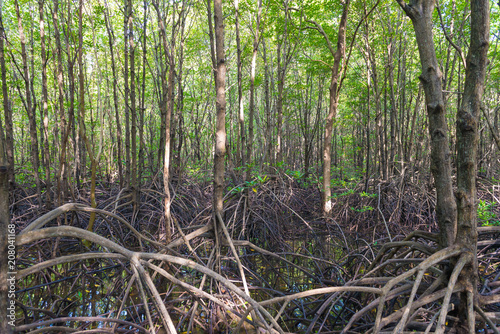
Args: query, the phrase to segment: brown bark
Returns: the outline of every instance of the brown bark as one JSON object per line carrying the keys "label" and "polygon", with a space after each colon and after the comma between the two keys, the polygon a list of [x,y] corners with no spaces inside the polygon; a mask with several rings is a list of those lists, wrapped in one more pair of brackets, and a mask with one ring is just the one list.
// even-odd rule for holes
{"label": "brown bark", "polygon": [[66,173],[67,164],[66,157],[66,148],[69,135],[69,131],[66,120],[64,104],[63,68],[62,61],[62,49],[59,28],[59,5],[58,0],[54,0],[53,18],[54,32],[56,43],[57,65],[57,76],[58,98],[58,104],[61,134],[62,139],[59,151],[59,167],[57,173],[57,201],[58,205],[62,205],[66,191],[66,183],[64,177]]}
{"label": "brown bark", "polygon": [[14,240],[8,237],[15,234],[13,225],[10,226],[9,195],[8,168],[6,158],[4,152],[4,139],[2,135],[0,138],[0,231],[3,231],[0,234],[0,308],[3,310],[0,313],[0,332],[7,334],[13,333],[13,327],[8,323],[14,320],[7,316],[11,312],[8,310],[13,308],[15,313],[15,304],[11,304],[16,300],[10,295],[9,286],[10,284],[8,280],[14,277],[15,284],[15,275],[8,273],[16,271],[15,265],[10,267],[12,263],[9,259],[9,245],[13,245]]}
{"label": "brown bark", "polygon": [[[482,109],[485,118],[489,128],[492,136],[495,142],[497,148],[500,152],[500,136],[497,132],[494,126],[489,119],[484,109]],[[495,109],[495,112],[499,110],[500,110],[500,106]]]}
{"label": "brown bark", "polygon": [[146,82],[146,74],[147,52],[147,31],[148,9],[148,2],[144,0],[143,5],[143,9],[144,13],[143,20],[143,26],[144,28],[142,32],[143,36],[142,43],[142,83],[140,96],[139,119],[139,153],[138,172],[137,177],[140,183],[142,179],[142,174],[145,169],[145,156],[144,125],[145,102]]}
{"label": "brown bark", "polygon": [[[79,0],[78,15],[79,24],[78,28],[79,40],[78,58],[79,78],[79,94],[78,98],[79,126],[80,138],[83,140],[91,162],[91,186],[90,197],[91,207],[96,208],[96,194],[95,196],[96,184],[97,158],[95,157],[92,146],[86,135],[85,124],[85,94],[84,79],[85,71],[83,63],[83,33],[82,29],[83,25],[83,0]],[[88,230],[92,231],[94,222],[96,217],[95,212],[92,212],[89,220]]]}
{"label": "brown bark", "polygon": [[396,101],[394,89],[394,66],[393,62],[394,50],[394,46],[395,40],[392,40],[388,47],[389,48],[388,57],[388,81],[389,85],[390,107],[390,146],[388,162],[388,176],[394,175],[395,163],[396,139]]}
{"label": "brown bark", "polygon": [[131,186],[131,169],[130,136],[130,111],[129,98],[130,94],[129,79],[129,54],[130,50],[129,46],[129,13],[132,10],[129,5],[129,0],[124,0],[124,40],[126,41],[124,44],[124,92],[125,114],[125,160],[126,167],[125,174],[125,178],[127,186]]}
{"label": "brown bark", "polygon": [[170,136],[171,118],[173,103],[173,90],[174,78],[173,55],[172,51],[169,47],[167,42],[165,25],[157,2],[153,2],[153,5],[157,13],[160,36],[166,61],[169,67],[168,80],[165,71],[162,71],[161,75],[162,85],[162,96],[160,102],[161,113],[165,115],[165,127],[164,150],[163,154],[164,158],[163,165],[163,180],[165,197],[164,200],[164,215],[166,242],[170,242],[172,233],[171,224],[172,220],[170,207],[171,205],[171,198],[169,186],[170,152],[171,139]]}
{"label": "brown bark", "polygon": [[109,21],[109,15],[107,6],[106,5],[105,14],[106,27],[108,34],[108,41],[110,49],[111,59],[111,63],[113,79],[113,97],[115,113],[117,144],[117,161],[119,178],[119,182],[120,188],[123,187],[123,179],[122,156],[122,137],[119,108],[118,105],[117,78],[115,58],[114,51],[114,40],[113,36],[112,27]]}
{"label": "brown bark", "polygon": [[2,9],[0,7],[0,63],[1,71],[2,89],[3,105],[4,109],[5,131],[5,145],[6,165],[8,169],[7,174],[9,184],[15,184],[14,163],[14,154],[13,135],[13,131],[12,112],[10,102],[8,95],[8,89],[6,75],[5,59],[4,46],[4,42],[6,38],[3,24]]}
{"label": "brown bark", "polygon": [[180,25],[180,41],[178,47],[178,55],[177,83],[177,106],[176,111],[177,119],[175,125],[177,128],[178,137],[177,141],[176,154],[175,158],[179,166],[178,173],[179,180],[182,178],[182,149],[185,138],[185,131],[183,131],[184,119],[184,79],[183,75],[184,57],[184,50],[185,42],[188,37],[186,33],[186,24],[189,8],[189,1],[183,1],[179,19]]}
{"label": "brown bark", "polygon": [[[7,274],[16,270],[15,268],[9,270],[9,259],[8,255],[10,214],[9,207],[9,179],[13,184],[14,180],[13,166],[9,166],[13,161],[13,156],[9,158],[9,150],[14,148],[9,144],[8,140],[13,140],[8,136],[12,137],[12,132],[9,133],[9,125],[8,116],[11,123],[12,121],[6,81],[4,53],[4,43],[5,33],[3,28],[2,13],[2,9],[0,5],[0,60],[2,75],[2,84],[3,102],[6,126],[6,134],[7,142],[5,142],[3,135],[0,138],[0,232],[0,262],[0,307],[3,311],[0,314],[0,332],[7,334],[13,333],[13,327],[8,322],[12,320],[7,317],[9,312],[7,308],[14,308],[16,306],[9,304],[15,300],[9,297],[9,282],[6,280],[11,277]],[[7,152],[3,152],[5,147]]]}
{"label": "brown bark", "polygon": [[288,1],[283,1],[284,11],[284,28],[283,33],[277,36],[277,81],[278,79],[277,88],[276,111],[277,125],[276,123],[277,130],[276,162],[283,162],[283,106],[285,82],[288,66],[291,61],[298,43],[292,44],[290,37],[288,23],[290,7],[288,5]]}
{"label": "brown bark", "polygon": [[[73,146],[73,156],[75,160],[74,169],[74,174],[76,179],[77,187],[79,187],[80,178],[79,177],[79,168],[80,155],[79,134],[77,134],[76,127],[77,129],[75,114],[75,96],[76,92],[75,85],[75,80],[74,67],[76,59],[76,52],[73,56],[72,51],[70,40],[71,26],[71,19],[73,14],[71,12],[71,6],[68,5],[67,28],[65,35],[66,49],[68,57],[67,59],[68,73],[69,97],[68,122],[67,131],[71,131],[71,138]],[[61,94],[64,94],[62,82],[61,80]],[[65,178],[66,172],[65,172],[62,177]],[[68,0],[69,3],[72,0]],[[62,74],[62,67],[61,72]]]}
{"label": "brown bark", "polygon": [[139,188],[137,177],[137,124],[136,101],[135,54],[134,34],[133,25],[133,16],[132,9],[133,11],[132,1],[128,0],[128,39],[130,63],[130,100],[131,128],[131,164],[130,179],[132,191],[132,200],[135,209],[138,205],[138,186]]}
{"label": "brown bark", "polygon": [[240,39],[239,18],[239,0],[234,0],[235,12],[235,28],[236,32],[237,54],[237,74],[238,96],[238,110],[239,132],[239,144],[237,147],[238,152],[238,156],[240,156],[240,162],[241,166],[245,166],[246,162],[245,156],[245,152],[244,148],[246,143],[246,138],[244,118],[244,112],[242,96],[242,63],[241,56],[242,52]]}
{"label": "brown bark", "polygon": [[32,94],[30,86],[30,78],[28,69],[26,47],[26,39],[23,28],[19,5],[17,0],[14,1],[15,9],[18,22],[18,27],[21,45],[21,52],[23,69],[23,73],[22,73],[25,85],[26,101],[26,109],[29,121],[30,138],[31,140],[30,146],[31,158],[33,166],[38,202],[41,207],[41,189],[39,173],[39,159],[38,142],[36,124],[35,113],[32,104]]}
{"label": "brown bark", "polygon": [[457,237],[456,241],[465,247],[472,256],[473,260],[465,266],[462,272],[461,279],[466,291],[461,294],[461,301],[459,309],[459,317],[463,323],[462,333],[475,332],[474,319],[468,319],[467,300],[467,292],[474,294],[476,305],[478,296],[477,289],[478,279],[477,260],[476,256],[477,252],[477,211],[476,170],[479,135],[478,126],[479,122],[481,101],[484,90],[484,84],[488,59],[489,36],[490,24],[488,0],[471,0],[471,32],[469,52],[467,58],[467,64],[463,98],[461,106],[458,111],[456,127],[457,135]]}
{"label": "brown bark", "polygon": [[347,20],[350,1],[347,0],[344,5],[343,11],[339,25],[337,40],[337,48],[335,51],[328,37],[320,25],[313,21],[308,21],[314,24],[316,29],[322,34],[326,41],[329,49],[334,58],[334,63],[331,69],[331,81],[329,89],[330,96],[329,107],[329,111],[326,119],[324,140],[323,153],[323,177],[322,210],[324,215],[329,215],[332,209],[331,192],[331,153],[333,126],[337,111],[338,104],[339,90],[338,92],[340,75],[342,71],[341,67],[341,63],[345,55],[346,46],[345,44]]}
{"label": "brown bark", "polygon": [[272,124],[271,115],[270,92],[270,74],[269,65],[267,60],[267,56],[265,40],[263,39],[263,43],[262,48],[265,73],[264,82],[265,107],[266,122],[265,133],[264,140],[265,138],[265,150],[262,162],[266,162],[266,159],[269,163],[273,162],[271,151],[271,145],[272,141],[271,134],[271,128]]}
{"label": "brown bark", "polygon": [[414,159],[412,154],[413,142],[415,137],[416,125],[417,114],[418,114],[420,109],[421,99],[422,86],[419,86],[419,89],[415,104],[413,116],[412,117],[410,134],[408,147],[406,155],[406,159],[409,163],[410,167],[414,166],[413,165]]}
{"label": "brown bark", "polygon": [[432,13],[435,6],[435,0],[426,1],[419,0],[408,5],[402,0],[397,0],[413,24],[420,56],[422,71],[420,78],[424,89],[429,123],[429,129],[431,140],[431,171],[434,177],[437,196],[436,209],[437,222],[440,230],[440,246],[445,247],[452,244],[455,240],[457,215],[456,206],[452,187],[449,143],[448,138],[448,132],[445,114],[445,109],[442,91],[442,76],[435,52],[432,29]]}

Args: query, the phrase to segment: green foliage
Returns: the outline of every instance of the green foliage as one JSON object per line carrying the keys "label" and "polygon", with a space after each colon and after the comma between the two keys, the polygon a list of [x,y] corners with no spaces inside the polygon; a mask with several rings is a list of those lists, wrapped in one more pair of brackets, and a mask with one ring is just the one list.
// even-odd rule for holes
{"label": "green foliage", "polygon": [[361,213],[374,210],[374,208],[370,206],[366,206],[366,205],[360,208],[358,208],[350,207],[351,210],[356,212]]}
{"label": "green foliage", "polygon": [[480,222],[482,222],[482,226],[500,226],[500,220],[496,219],[496,215],[493,211],[494,208],[493,204],[487,202],[487,201],[483,200],[479,200],[477,211],[477,217]]}
{"label": "green foliage", "polygon": [[351,195],[355,193],[354,189],[348,189],[348,190],[339,194],[332,194],[331,198],[339,198],[345,196]]}
{"label": "green foliage", "polygon": [[287,175],[295,179],[295,180],[299,180],[303,179],[304,175],[305,175],[304,172],[300,171],[296,171],[289,169],[288,168],[285,172]]}

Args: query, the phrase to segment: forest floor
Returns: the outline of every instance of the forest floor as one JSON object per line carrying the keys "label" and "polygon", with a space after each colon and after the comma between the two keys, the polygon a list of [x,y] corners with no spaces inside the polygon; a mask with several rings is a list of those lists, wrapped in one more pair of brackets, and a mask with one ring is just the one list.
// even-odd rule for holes
{"label": "forest floor", "polygon": [[[436,246],[431,236],[437,229],[433,210],[435,197],[430,180],[395,177],[387,181],[372,181],[368,184],[348,180],[338,181],[333,191],[334,214],[327,219],[321,216],[320,191],[308,181],[284,174],[274,177],[258,178],[244,184],[234,176],[226,191],[224,221],[232,241],[214,251],[214,233],[205,227],[211,225],[212,187],[211,182],[198,179],[172,180],[174,231],[171,243],[165,248],[162,186],[159,179],[142,186],[138,203],[131,203],[131,191],[118,189],[116,184],[100,182],[97,188],[97,214],[93,232],[113,242],[110,246],[97,242],[90,244],[71,234],[50,234],[24,242],[17,250],[19,275],[17,297],[19,308],[17,331],[35,333],[73,328],[72,332],[94,329],[103,332],[147,332],[146,328],[167,328],[170,320],[179,332],[207,333],[232,332],[254,332],[254,326],[265,327],[265,310],[255,313],[254,300],[262,305],[277,304],[266,309],[276,320],[283,332],[337,333],[349,326],[349,332],[364,333],[375,325],[377,299],[368,291],[336,291],[334,287],[345,287],[365,279],[376,263],[383,264],[384,276],[390,277],[415,267],[427,249]],[[90,207],[88,186],[84,184],[68,202],[77,204],[55,213],[36,205],[33,188],[17,187],[12,193],[11,215],[20,233],[38,218],[46,217],[45,227],[70,226],[86,230],[93,211]],[[500,228],[481,236],[478,257],[482,293],[498,295],[500,286],[499,244]],[[500,225],[500,187],[490,180],[480,179],[478,185],[478,217],[480,226]],[[420,314],[429,324],[409,318],[406,329],[423,332],[436,319],[440,304],[434,301],[419,307]],[[403,240],[413,231],[422,231],[422,248],[412,245],[397,250],[383,261],[384,245]],[[125,250],[153,254],[172,254],[172,259],[158,257],[136,268],[132,259],[115,254]],[[409,295],[387,298],[384,317],[398,311],[408,300]],[[500,302],[487,304],[487,313],[500,315]],[[231,283],[251,295],[251,300],[235,291]],[[432,286],[433,274],[429,271],[426,286]],[[391,264],[391,256],[408,261]],[[325,288],[325,293],[306,293]],[[448,316],[451,329],[453,317],[451,312]],[[402,295],[405,290],[404,285],[398,287]],[[484,324],[485,333],[493,329]],[[249,302],[254,311],[246,310]]]}

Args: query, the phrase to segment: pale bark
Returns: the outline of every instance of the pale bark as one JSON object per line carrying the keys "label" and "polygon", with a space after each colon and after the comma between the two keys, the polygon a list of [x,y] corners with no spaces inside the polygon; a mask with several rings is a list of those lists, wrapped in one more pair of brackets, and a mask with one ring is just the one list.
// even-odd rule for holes
{"label": "pale bark", "polygon": [[39,2],[40,33],[41,49],[42,73],[42,116],[43,122],[44,144],[43,148],[44,152],[45,181],[46,183],[46,206],[50,209],[52,204],[51,195],[51,187],[52,187],[50,175],[50,161],[49,140],[48,123],[49,119],[48,114],[48,100],[47,77],[47,59],[45,39],[44,3],[45,1],[41,0]]}
{"label": "pale bark", "polygon": [[[247,147],[247,152],[246,163],[251,166],[252,162],[252,153],[254,137],[254,129],[255,107],[255,79],[256,65],[259,43],[260,45],[260,23],[262,12],[262,0],[257,1],[258,4],[256,20],[256,28],[254,32],[253,49],[252,59],[251,63],[250,80],[250,90],[249,113],[248,138]],[[246,175],[246,180],[251,180],[251,168],[247,168]],[[247,190],[247,197],[250,193],[249,187]]]}
{"label": "pale bark", "polygon": [[168,80],[165,71],[162,71],[161,75],[162,85],[162,96],[160,102],[160,108],[163,115],[165,115],[165,127],[164,150],[163,155],[164,159],[163,164],[163,181],[165,197],[164,200],[164,216],[166,243],[170,242],[172,232],[171,225],[172,221],[171,212],[171,201],[169,175],[170,166],[171,124],[171,117],[173,105],[173,101],[172,97],[173,93],[174,77],[173,52],[169,47],[167,42],[165,24],[157,2],[153,2],[158,18],[158,25],[160,32],[160,36],[166,61],[169,67]]}
{"label": "pale bark", "polygon": [[223,202],[224,180],[225,165],[226,143],[225,114],[226,110],[225,83],[226,73],[226,69],[224,45],[224,28],[222,4],[222,0],[214,0],[214,15],[216,67],[215,71],[216,97],[216,126],[215,143],[214,166],[214,193],[213,198],[214,220],[216,223],[218,236],[222,236],[222,229],[219,225],[217,216],[223,217]]}
{"label": "pale bark", "polygon": [[342,70],[341,63],[345,55],[346,46],[345,44],[347,20],[350,1],[346,0],[343,11],[339,24],[337,40],[337,49],[334,50],[328,37],[322,28],[318,24],[313,21],[308,21],[315,24],[317,30],[322,34],[326,41],[329,49],[334,57],[334,63],[331,69],[331,81],[329,89],[330,94],[329,111],[326,119],[323,152],[323,176],[322,211],[325,216],[330,214],[332,209],[331,192],[331,154],[333,127],[337,112],[339,92],[339,81]]}

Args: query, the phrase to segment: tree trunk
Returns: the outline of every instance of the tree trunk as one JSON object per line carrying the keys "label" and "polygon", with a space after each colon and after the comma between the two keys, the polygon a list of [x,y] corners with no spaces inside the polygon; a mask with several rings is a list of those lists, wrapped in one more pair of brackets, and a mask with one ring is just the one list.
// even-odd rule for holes
{"label": "tree trunk", "polygon": [[6,77],[5,57],[4,48],[4,41],[6,38],[3,23],[2,8],[0,8],[0,65],[1,69],[2,91],[5,125],[5,149],[7,171],[8,183],[15,185],[14,162],[14,155],[13,132],[12,112],[10,102],[8,95],[8,89]]}
{"label": "tree trunk", "polygon": [[292,48],[289,38],[288,19],[288,11],[289,13],[288,1],[284,1],[285,10],[284,13],[285,18],[283,34],[281,36],[277,36],[277,76],[278,84],[276,104],[277,123],[276,125],[277,129],[276,148],[276,163],[283,163],[283,105],[285,81],[287,69],[290,62],[294,51],[297,44]]}
{"label": "tree trunk", "polygon": [[263,39],[263,57],[265,73],[264,82],[265,106],[266,124],[264,140],[265,138],[265,151],[263,156],[262,163],[266,162],[272,163],[273,161],[271,153],[272,136],[271,135],[271,115],[270,92],[270,74],[269,65],[267,59],[267,55],[266,48],[265,39]]}
{"label": "tree trunk", "polygon": [[213,202],[214,216],[216,231],[220,241],[222,236],[222,229],[217,222],[217,216],[223,217],[223,202],[224,180],[225,167],[226,141],[225,116],[226,108],[225,86],[226,70],[224,44],[224,28],[222,4],[222,0],[214,0],[214,15],[216,63],[215,75],[216,97],[216,128],[215,143],[214,166],[214,189]]}
{"label": "tree trunk", "polygon": [[129,0],[124,0],[124,41],[125,39],[124,48],[124,92],[125,114],[125,161],[126,167],[125,174],[125,178],[127,186],[131,186],[131,173],[130,138],[130,111],[129,98],[130,94],[129,81],[129,64],[128,64],[130,55],[129,54],[130,51],[129,46],[129,16],[132,10],[129,5]]}
{"label": "tree trunk", "polygon": [[[0,306],[2,310],[0,317],[0,332],[7,334],[13,333],[13,324],[15,319],[10,318],[6,315],[11,314],[10,309],[15,313],[15,299],[10,296],[10,285],[15,283],[15,274],[11,273],[16,271],[15,264],[15,257],[10,256],[9,252],[14,241],[15,229],[14,225],[10,224],[9,197],[9,184],[8,179],[9,175],[7,163],[4,152],[4,138],[2,135],[0,138],[0,229],[2,232],[0,236]],[[1,7],[0,9],[0,21],[1,19]]]}
{"label": "tree trunk", "polygon": [[[96,181],[97,159],[94,153],[90,140],[86,137],[85,120],[85,84],[84,80],[85,70],[83,62],[83,3],[84,0],[79,0],[78,15],[79,24],[78,27],[79,44],[78,55],[79,81],[78,111],[79,115],[79,129],[80,137],[86,147],[86,151],[88,152],[91,163],[91,181],[90,200],[92,208],[96,208]],[[91,212],[88,227],[89,232],[93,230],[93,225],[96,216],[95,212]],[[86,246],[89,246],[88,242]]]}
{"label": "tree trunk", "polygon": [[62,49],[59,28],[59,5],[58,0],[54,0],[53,18],[54,32],[56,43],[57,65],[57,76],[58,98],[58,104],[61,134],[62,139],[59,151],[59,167],[57,173],[57,203],[59,206],[63,203],[66,193],[66,185],[64,176],[67,174],[66,148],[69,135],[69,129],[66,120],[64,102],[63,70],[62,59]]}
{"label": "tree trunk", "polygon": [[329,112],[326,119],[323,153],[323,180],[322,209],[324,215],[329,215],[332,209],[331,192],[331,153],[333,126],[337,111],[338,101],[338,82],[341,70],[340,69],[341,62],[345,54],[345,38],[349,5],[350,1],[346,0],[339,26],[337,45],[337,49],[334,55],[334,63],[331,72],[331,81],[329,89],[330,93]]}
{"label": "tree trunk", "polygon": [[[7,334],[13,333],[13,327],[8,322],[12,320],[7,317],[10,312],[7,308],[15,309],[15,305],[9,304],[15,300],[9,297],[9,277],[8,273],[15,271],[15,268],[9,269],[9,255],[8,251],[9,239],[9,235],[16,233],[11,233],[10,225],[9,194],[9,181],[14,184],[13,155],[13,146],[12,137],[12,117],[11,113],[6,80],[6,74],[4,54],[4,45],[5,33],[3,25],[2,9],[0,5],[0,63],[1,67],[3,103],[6,127],[6,143],[4,137],[0,135],[0,228],[1,232],[0,237],[0,308],[3,310],[0,314],[0,332]],[[8,152],[3,152],[5,147]]]}
{"label": "tree trunk", "polygon": [[467,306],[472,307],[467,301],[468,294],[474,296],[474,303],[478,306],[478,295],[477,286],[478,282],[477,245],[477,204],[476,175],[477,153],[479,137],[478,129],[481,101],[484,90],[484,84],[488,59],[489,35],[490,25],[488,0],[471,0],[471,32],[469,52],[467,58],[467,64],[463,98],[461,106],[457,114],[457,195],[457,242],[464,246],[472,256],[472,260],[464,268],[460,279],[466,290],[460,294],[461,300],[459,311],[459,318],[464,322],[460,332],[464,333],[475,332],[474,313],[468,311]]}
{"label": "tree trunk", "polygon": [[239,144],[237,147],[238,155],[240,158],[240,164],[243,168],[246,164],[245,155],[245,141],[246,135],[245,135],[244,112],[242,96],[242,65],[241,56],[242,52],[240,39],[239,20],[239,0],[234,0],[235,14],[235,27],[236,33],[237,55],[237,74],[238,96],[238,109],[239,131]]}
{"label": "tree trunk", "polygon": [[452,187],[451,170],[448,134],[442,89],[442,75],[435,51],[432,29],[432,13],[435,6],[435,0],[426,1],[419,0],[409,5],[405,4],[403,0],[397,0],[413,24],[420,56],[421,66],[423,72],[420,77],[425,93],[426,103],[429,122],[429,129],[431,140],[431,171],[434,177],[437,196],[436,209],[437,222],[440,230],[440,238],[439,242],[441,247],[446,247],[454,243],[456,232],[457,210]]}
{"label": "tree trunk", "polygon": [[[256,20],[256,28],[254,33],[253,50],[251,65],[250,82],[250,90],[249,113],[248,140],[247,145],[247,156],[246,160],[249,167],[246,171],[246,180],[251,180],[251,170],[250,166],[252,163],[252,155],[254,131],[255,103],[255,79],[256,65],[258,49],[260,42],[259,34],[260,32],[260,22],[262,11],[262,0],[257,0],[258,4]],[[251,195],[250,194],[250,188],[247,188],[247,196]]]}
{"label": "tree trunk", "polygon": [[46,205],[49,210],[52,206],[51,195],[50,162],[49,140],[48,123],[49,116],[48,115],[48,100],[47,77],[47,66],[45,38],[44,6],[44,0],[40,0],[39,3],[40,32],[41,48],[42,74],[42,108],[43,130],[45,139],[44,142],[44,160],[45,170],[46,194]]}
{"label": "tree trunk", "polygon": [[142,84],[140,96],[139,119],[139,164],[137,177],[139,181],[139,186],[142,179],[142,174],[145,169],[145,159],[146,157],[144,135],[144,125],[145,103],[146,81],[146,74],[147,52],[147,31],[148,9],[148,2],[144,0],[143,5],[143,9],[144,13],[143,20],[143,27],[142,52]]}
{"label": "tree trunk", "polygon": [[40,206],[42,205],[41,198],[41,189],[39,173],[39,160],[38,143],[35,114],[32,105],[32,93],[30,87],[30,78],[28,69],[26,49],[26,40],[22,23],[18,1],[19,0],[15,0],[14,4],[18,22],[18,27],[21,45],[21,51],[23,70],[23,77],[25,85],[26,101],[26,107],[29,123],[31,144],[31,158],[33,166],[38,204]]}
{"label": "tree trunk", "polygon": [[137,171],[137,125],[136,102],[135,54],[134,34],[133,27],[133,16],[132,9],[133,11],[132,1],[128,0],[128,39],[130,63],[130,107],[131,121],[131,164],[130,179],[132,191],[132,199],[134,210],[138,207],[138,188]]}
{"label": "tree trunk", "polygon": [[171,141],[170,134],[171,118],[173,101],[172,97],[173,93],[174,75],[174,67],[173,50],[169,48],[167,42],[165,25],[158,4],[153,2],[158,18],[158,24],[160,31],[160,36],[166,61],[169,65],[168,80],[165,71],[162,71],[162,97],[160,103],[160,108],[165,116],[165,127],[163,173],[163,180],[165,197],[164,200],[164,215],[165,229],[166,243],[170,242],[172,233],[171,225],[172,221],[170,206],[171,206],[171,198],[169,184],[170,154],[170,147]]}
{"label": "tree trunk", "polygon": [[[73,148],[73,156],[75,161],[73,171],[78,188],[80,186],[79,169],[80,154],[79,142],[79,136],[76,132],[75,103],[75,92],[76,94],[75,85],[74,68],[76,57],[70,51],[72,50],[70,41],[71,27],[71,22],[72,14],[70,10],[71,6],[68,5],[67,27],[67,31],[65,37],[67,57],[68,75],[69,97],[70,103],[68,111],[68,121],[67,132],[71,131],[71,137]],[[64,94],[62,80],[60,89],[63,95]],[[71,183],[67,183],[71,188]],[[62,175],[64,178],[67,173]],[[70,195],[74,195],[73,191]],[[72,0],[68,0],[69,3]]]}
{"label": "tree trunk", "polygon": [[114,51],[114,41],[111,22],[110,24],[109,17],[108,8],[106,7],[105,11],[105,15],[106,27],[108,34],[108,40],[110,49],[111,59],[111,63],[113,79],[113,97],[115,113],[117,144],[117,159],[119,183],[120,188],[124,187],[123,186],[122,147],[122,137],[119,108],[118,103],[118,88],[115,58]]}

